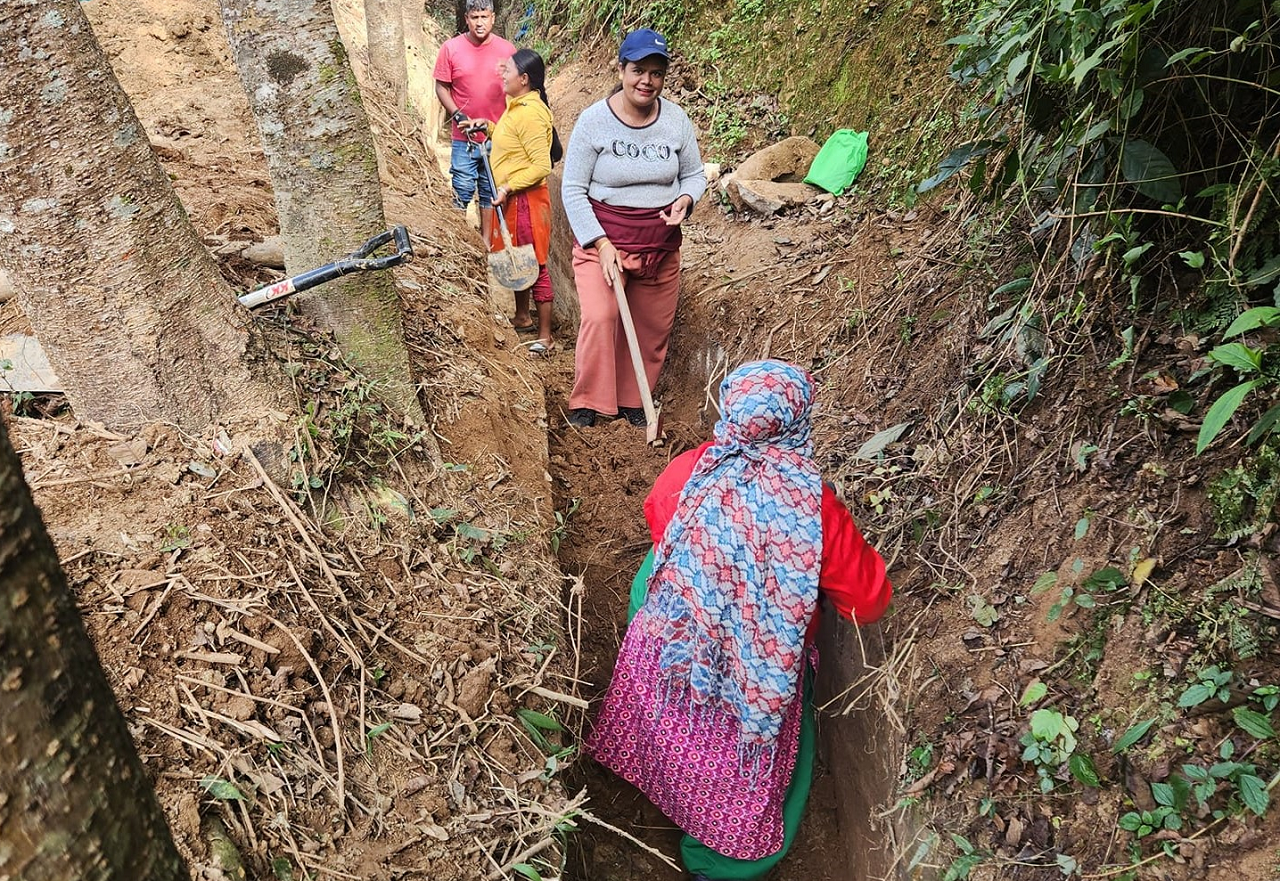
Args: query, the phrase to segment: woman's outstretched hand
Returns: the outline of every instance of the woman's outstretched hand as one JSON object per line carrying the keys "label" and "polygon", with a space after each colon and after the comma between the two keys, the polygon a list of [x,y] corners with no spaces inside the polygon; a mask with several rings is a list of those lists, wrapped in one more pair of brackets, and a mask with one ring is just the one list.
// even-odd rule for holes
{"label": "woman's outstretched hand", "polygon": [[680,195],[665,212],[660,212],[661,217],[668,226],[678,225],[687,217],[693,206],[693,198],[687,195]]}

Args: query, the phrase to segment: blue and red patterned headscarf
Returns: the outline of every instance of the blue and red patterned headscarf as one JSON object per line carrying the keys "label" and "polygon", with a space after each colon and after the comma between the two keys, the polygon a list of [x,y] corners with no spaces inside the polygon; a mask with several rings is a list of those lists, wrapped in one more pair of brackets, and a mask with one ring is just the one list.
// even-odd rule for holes
{"label": "blue and red patterned headscarf", "polygon": [[786,710],[797,696],[805,659],[804,636],[817,604],[822,547],[821,510],[822,486],[811,439],[812,379],[802,368],[772,359],[743,364],[727,376],[721,386],[722,416],[715,428],[714,443],[700,456],[656,553],[648,600],[641,613],[655,616],[662,643],[660,658],[667,699],[721,710],[740,724],[742,756],[770,764]]}

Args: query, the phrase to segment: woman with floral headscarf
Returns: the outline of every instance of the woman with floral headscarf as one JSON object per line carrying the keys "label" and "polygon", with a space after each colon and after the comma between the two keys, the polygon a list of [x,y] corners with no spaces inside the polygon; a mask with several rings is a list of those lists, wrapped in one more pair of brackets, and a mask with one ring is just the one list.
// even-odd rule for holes
{"label": "woman with floral headscarf", "polygon": [[740,365],[721,383],[721,416],[711,441],[672,460],[643,505],[655,546],[633,584],[631,618],[609,689],[586,748],[592,756],[641,790],[686,833],[681,850],[686,867],[700,879],[756,879],[781,860],[794,838],[811,782],[815,737],[810,689],[819,595],[826,595],[839,613],[861,625],[878,619],[888,605],[891,589],[882,559],[862,538],[845,507],[820,479],[811,441],[812,379],[804,370],[777,360]]}

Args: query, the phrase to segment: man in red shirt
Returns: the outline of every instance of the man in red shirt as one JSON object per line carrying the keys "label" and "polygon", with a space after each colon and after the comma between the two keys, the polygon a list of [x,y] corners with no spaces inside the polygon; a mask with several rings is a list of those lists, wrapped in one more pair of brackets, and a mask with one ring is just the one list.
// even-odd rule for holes
{"label": "man in red shirt", "polygon": [[452,121],[451,174],[455,207],[464,210],[478,191],[482,239],[488,243],[492,224],[492,193],[478,150],[490,148],[482,132],[474,136],[482,142],[478,145],[468,143],[462,127],[472,122],[496,122],[505,109],[505,94],[498,66],[514,54],[515,48],[511,42],[492,33],[495,15],[492,0],[466,0],[466,32],[446,41],[440,49],[434,70],[437,97]]}

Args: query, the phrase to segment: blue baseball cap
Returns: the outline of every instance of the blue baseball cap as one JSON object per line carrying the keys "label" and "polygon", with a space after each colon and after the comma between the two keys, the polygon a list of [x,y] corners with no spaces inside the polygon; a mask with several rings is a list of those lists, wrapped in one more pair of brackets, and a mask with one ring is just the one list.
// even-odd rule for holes
{"label": "blue baseball cap", "polygon": [[665,59],[670,58],[665,37],[652,29],[639,29],[628,34],[624,39],[619,50],[619,61],[624,62],[634,62],[654,56],[659,56]]}

